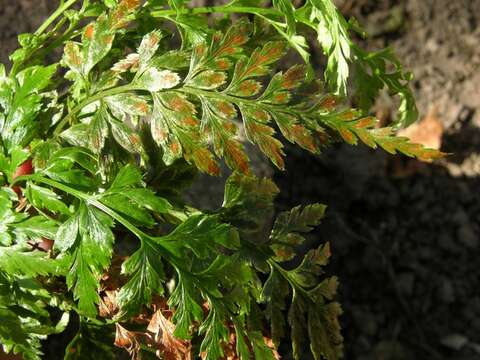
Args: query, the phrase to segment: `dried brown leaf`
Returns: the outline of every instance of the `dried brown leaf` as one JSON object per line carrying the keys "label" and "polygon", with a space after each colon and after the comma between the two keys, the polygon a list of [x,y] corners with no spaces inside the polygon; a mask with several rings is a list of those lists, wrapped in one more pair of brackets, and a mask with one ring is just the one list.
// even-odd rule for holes
{"label": "dried brown leaf", "polygon": [[440,150],[444,128],[443,124],[437,114],[436,110],[432,108],[427,115],[427,116],[420,121],[398,132],[398,136],[403,136],[409,138],[412,143],[420,144],[427,148]]}
{"label": "dried brown leaf", "polygon": [[189,342],[176,338],[173,334],[175,330],[175,325],[163,315],[162,310],[157,310],[152,317],[147,328],[147,338],[149,339],[150,345],[157,349],[157,357],[166,360],[191,360],[191,345]]}
{"label": "dried brown leaf", "polygon": [[116,332],[114,345],[118,347],[123,348],[131,355],[132,360],[141,360],[140,351],[140,344],[137,338],[139,334],[128,330],[123,327],[120,324],[116,323]]}
{"label": "dried brown leaf", "polygon": [[99,315],[102,317],[107,318],[111,318],[117,313],[119,309],[117,301],[117,297],[118,291],[116,290],[109,290],[105,291],[103,296],[101,296],[101,297],[99,305]]}

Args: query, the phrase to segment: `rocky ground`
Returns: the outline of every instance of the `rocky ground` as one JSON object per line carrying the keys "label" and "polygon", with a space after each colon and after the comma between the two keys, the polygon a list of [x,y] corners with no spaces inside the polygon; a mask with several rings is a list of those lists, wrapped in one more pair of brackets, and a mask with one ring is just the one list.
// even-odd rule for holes
{"label": "rocky ground", "polygon": [[[287,171],[274,175],[283,192],[278,202],[279,211],[300,203],[321,202],[329,205],[328,216],[317,232],[319,241],[330,240],[333,246],[333,263],[329,271],[338,275],[341,281],[340,296],[345,312],[342,320],[346,342],[346,359],[361,360],[428,360],[433,359],[466,360],[480,359],[480,267],[480,50],[480,0],[338,0],[344,14],[356,17],[372,36],[363,46],[374,49],[392,45],[407,68],[415,74],[415,89],[422,118],[429,113],[443,126],[442,149],[454,154],[436,165],[419,164],[410,160],[395,158],[361,147],[337,146],[327,151],[319,158],[294,149],[288,149]],[[9,52],[16,47],[15,34],[32,30],[54,6],[54,0],[2,0],[0,10],[0,61],[5,63]],[[388,119],[395,107],[386,95],[376,106],[377,114]]]}

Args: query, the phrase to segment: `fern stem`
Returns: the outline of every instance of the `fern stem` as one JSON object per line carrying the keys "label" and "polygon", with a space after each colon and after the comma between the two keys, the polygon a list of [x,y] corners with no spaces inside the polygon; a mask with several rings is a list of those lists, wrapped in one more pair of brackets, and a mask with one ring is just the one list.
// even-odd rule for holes
{"label": "fern stem", "polygon": [[276,110],[280,109],[284,110],[283,112],[294,114],[298,116],[302,116],[302,113],[293,109],[284,109],[284,104],[275,104],[264,102],[256,98],[249,98],[239,97],[227,94],[223,92],[205,90],[186,86],[183,87],[178,89],[176,91],[201,97],[201,96],[211,98],[217,99],[221,99],[234,104],[238,106],[240,104],[248,104],[251,106],[260,106],[265,109],[272,110]]}
{"label": "fern stem", "polygon": [[226,5],[222,6],[215,6],[192,8],[177,9],[155,10],[149,13],[154,17],[167,17],[182,14],[182,15],[187,14],[191,15],[198,14],[223,13],[245,13],[261,15],[268,15],[281,16],[282,14],[275,9],[271,8],[248,7],[242,6],[233,6]]}
{"label": "fern stem", "polygon": [[75,116],[79,112],[88,105],[92,103],[107,97],[123,93],[130,91],[138,90],[142,90],[144,89],[128,84],[121,86],[116,87],[103,91],[99,92],[87,98],[74,107],[57,125],[53,133],[54,136],[58,136],[62,131],[63,129]]}
{"label": "fern stem", "polygon": [[70,0],[58,7],[56,11],[38,28],[34,34],[38,36],[45,32],[48,27],[60,16],[64,14],[63,13],[77,2],[77,0]]}
{"label": "fern stem", "polygon": [[142,242],[150,237],[122,216],[117,213],[99,201],[96,197],[75,189],[51,179],[46,178],[36,174],[34,175],[30,175],[19,177],[14,181],[16,182],[24,180],[31,180],[48,185],[52,187],[62,191],[84,201],[89,204],[97,208],[102,211],[121,224],[139,238]]}
{"label": "fern stem", "polygon": [[258,99],[251,99],[238,97],[215,91],[210,91],[192,87],[188,86],[183,87],[178,89],[179,92],[183,92],[189,94],[199,96],[203,96],[211,98],[222,99],[236,104],[243,103],[258,104]]}
{"label": "fern stem", "polygon": [[279,264],[274,260],[270,258],[266,261],[270,266],[273,269],[271,270],[276,269],[288,283],[289,283],[293,290],[301,293],[307,298],[311,300],[311,298],[310,293],[301,286],[296,280],[289,276],[289,273]]}

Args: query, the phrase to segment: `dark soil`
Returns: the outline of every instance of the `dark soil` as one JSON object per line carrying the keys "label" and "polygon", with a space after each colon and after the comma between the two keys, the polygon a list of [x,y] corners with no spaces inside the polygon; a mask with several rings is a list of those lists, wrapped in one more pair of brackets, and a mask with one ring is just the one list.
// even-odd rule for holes
{"label": "dark soil", "polygon": [[18,47],[17,35],[29,32],[34,32],[36,29],[56,7],[58,1],[46,0],[0,0],[0,62],[4,64],[8,64],[8,57],[10,53]]}
{"label": "dark soil", "polygon": [[[428,360],[433,359],[466,360],[480,359],[480,176],[480,0],[338,0],[343,12],[358,19],[373,36],[363,45],[374,50],[391,44],[405,65],[415,74],[415,89],[422,117],[434,107],[445,128],[442,149],[456,154],[437,165],[420,165],[405,159],[398,160],[379,152],[374,152],[363,147],[336,146],[316,158],[295,149],[288,149],[287,171],[274,176],[282,191],[278,203],[279,211],[301,203],[321,202],[329,205],[328,215],[317,231],[319,241],[331,241],[333,248],[333,263],[328,271],[339,276],[341,282],[340,299],[344,309],[342,321],[346,347],[346,359],[361,360]],[[7,63],[7,55],[16,47],[15,34],[33,30],[54,6],[55,0],[0,0],[0,62]],[[388,118],[394,106],[387,96],[377,103],[377,110]]]}
{"label": "dark soil", "polygon": [[[375,360],[444,359],[461,360],[480,359],[480,271],[478,265],[480,257],[480,72],[480,1],[415,0],[391,1],[340,1],[345,13],[356,17],[373,36],[364,45],[372,49],[393,46],[405,65],[415,74],[415,90],[422,117],[433,108],[444,125],[443,149],[455,154],[439,165],[427,165],[393,157],[361,147],[357,148],[341,145],[329,150],[319,157],[313,157],[294,149],[288,149],[287,172],[276,174],[276,181],[281,187],[280,208],[288,208],[300,203],[321,202],[329,205],[328,217],[318,231],[320,241],[332,241],[334,262],[329,270],[341,278],[340,299],[344,309],[343,324],[347,359]],[[385,98],[377,104],[378,113],[389,115],[393,108],[391,101]],[[398,169],[418,169],[405,172]]]}

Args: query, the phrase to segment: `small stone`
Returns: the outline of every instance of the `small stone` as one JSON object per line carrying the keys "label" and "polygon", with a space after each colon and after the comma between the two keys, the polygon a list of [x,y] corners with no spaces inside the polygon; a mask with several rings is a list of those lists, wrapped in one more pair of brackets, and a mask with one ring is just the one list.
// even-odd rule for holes
{"label": "small stone", "polygon": [[475,232],[470,224],[466,224],[458,228],[457,232],[458,240],[468,248],[471,249],[476,249],[478,248],[480,244],[480,240],[478,236]]}
{"label": "small stone", "polygon": [[463,225],[468,224],[469,220],[468,214],[462,209],[459,209],[454,213],[452,218],[455,223],[459,225]]}
{"label": "small stone", "polygon": [[358,328],[361,329],[364,334],[369,336],[373,336],[377,333],[378,327],[374,315],[367,311],[362,310],[357,308],[358,309],[354,309],[353,314],[354,320]]}
{"label": "small stone", "polygon": [[371,318],[367,320],[367,321],[364,325],[364,330],[367,335],[372,336],[376,335],[378,328],[378,327],[374,318],[372,316]]}
{"label": "small stone", "polygon": [[449,252],[457,252],[461,251],[461,247],[457,246],[450,235],[447,233],[443,233],[441,234],[440,234],[438,239],[438,243],[441,249],[442,249]]}
{"label": "small stone", "polygon": [[480,317],[478,317],[474,318],[471,322],[471,326],[476,332],[480,332]]}
{"label": "small stone", "polygon": [[475,296],[477,297],[473,297],[469,302],[469,307],[470,307],[474,309],[479,316],[480,314],[480,296]]}
{"label": "small stone", "polygon": [[440,45],[439,44],[436,39],[432,38],[429,38],[425,44],[425,50],[426,50],[431,53],[436,53]]}
{"label": "small stone", "polygon": [[441,300],[445,303],[451,303],[455,301],[455,293],[454,288],[452,283],[449,279],[445,278],[442,282],[439,289],[439,296]]}
{"label": "small stone", "polygon": [[402,273],[397,276],[397,285],[398,287],[400,292],[406,295],[410,295],[412,294],[414,289],[415,277],[413,273]]}
{"label": "small stone", "polygon": [[466,306],[462,309],[461,314],[461,315],[463,319],[467,319],[467,321],[473,319],[475,319],[476,315],[476,314],[473,308]]}
{"label": "small stone", "polygon": [[434,254],[431,247],[423,247],[418,250],[418,254],[421,259],[427,260],[432,258],[433,256],[434,258]]}
{"label": "small stone", "polygon": [[440,343],[444,346],[457,351],[462,349],[469,341],[467,337],[461,334],[451,334],[444,337],[440,340]]}
{"label": "small stone", "polygon": [[469,347],[473,350],[478,354],[480,354],[480,344],[474,343],[469,343]]}
{"label": "small stone", "polygon": [[357,353],[364,353],[371,349],[372,345],[368,338],[364,336],[359,336],[356,342]]}
{"label": "small stone", "polygon": [[394,341],[382,341],[375,346],[373,354],[375,360],[407,360],[412,359],[412,355],[401,343]]}

